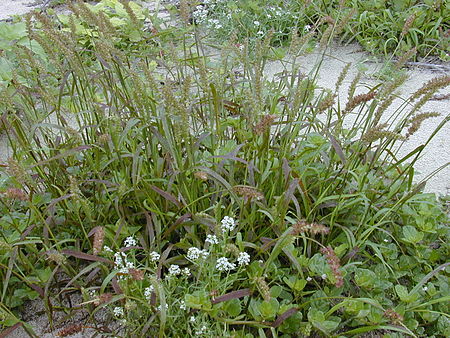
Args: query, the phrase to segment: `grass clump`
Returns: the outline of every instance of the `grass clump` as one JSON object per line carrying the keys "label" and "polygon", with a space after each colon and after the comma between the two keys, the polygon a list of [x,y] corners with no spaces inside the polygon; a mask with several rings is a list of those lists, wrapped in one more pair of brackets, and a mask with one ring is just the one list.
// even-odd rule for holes
{"label": "grass clump", "polygon": [[[72,48],[69,56],[64,49],[47,49],[49,67],[38,69],[31,59],[20,57],[23,49],[13,50],[21,62],[36,73],[32,87],[15,83],[14,95],[4,94],[9,113],[3,118],[14,156],[1,166],[1,313],[4,328],[20,323],[19,310],[26,300],[40,298],[45,302],[50,324],[54,326],[52,312],[85,310],[90,314],[86,321],[66,328],[67,333],[98,324],[94,319],[99,310],[107,311],[111,336],[225,336],[236,337],[271,336],[351,336],[373,331],[383,335],[446,336],[448,328],[448,217],[434,195],[424,193],[413,182],[413,165],[424,149],[422,145],[403,158],[397,158],[398,147],[425,116],[419,111],[425,101],[450,82],[443,76],[412,95],[389,122],[381,121],[383,111],[392,103],[391,95],[402,81],[398,79],[380,84],[357,96],[351,88],[345,105],[333,90],[318,87],[314,74],[299,74],[295,61],[288,62],[282,80],[270,80],[263,76],[269,50],[267,40],[257,42],[254,55],[249,57],[232,41],[224,45],[219,59],[206,56],[202,34],[187,22],[171,32],[180,40],[180,48],[164,41],[164,52],[125,53],[121,44],[105,41],[107,24],[98,24],[99,38],[93,36],[87,45],[74,35],[63,36],[57,25],[49,24],[37,41],[43,47],[54,38]],[[83,301],[72,310],[60,299],[65,292],[79,292]],[[448,121],[448,116],[425,142],[425,146]],[[29,34],[36,36],[39,28],[30,25]],[[48,22],[45,17],[38,17],[38,22]]]}

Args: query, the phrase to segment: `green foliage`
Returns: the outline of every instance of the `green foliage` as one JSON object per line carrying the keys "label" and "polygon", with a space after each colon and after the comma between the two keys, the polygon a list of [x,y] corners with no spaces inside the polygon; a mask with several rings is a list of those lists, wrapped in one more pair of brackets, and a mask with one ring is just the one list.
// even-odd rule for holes
{"label": "green foliage", "polygon": [[[401,56],[413,48],[417,48],[417,56],[436,56],[445,61],[449,59],[450,2],[446,0],[434,1],[365,1],[355,0],[339,1],[335,0],[319,1],[288,1],[264,0],[243,1],[239,0],[229,1],[212,0],[195,8],[194,17],[197,23],[206,25],[208,29],[220,38],[236,35],[240,39],[246,38],[265,37],[271,32],[271,42],[277,46],[291,40],[293,30],[303,36],[310,33],[318,39],[327,38],[329,33],[327,29],[331,27],[340,36],[341,40],[359,42],[366,50],[378,54]],[[410,24],[404,25],[411,20]]]}
{"label": "green foliage", "polygon": [[[314,73],[299,78],[298,65],[290,64],[282,79],[270,80],[262,76],[271,47],[258,41],[251,57],[240,51],[233,41],[224,43],[221,58],[208,57],[201,32],[189,24],[160,30],[148,48],[144,34],[129,23],[134,20],[121,2],[102,1],[99,5],[83,8],[75,18],[62,17],[55,23],[41,16],[25,31],[17,25],[17,41],[35,41],[44,52],[40,58],[27,57],[32,51],[12,42],[3,60],[23,66],[12,71],[0,103],[9,111],[4,118],[14,157],[1,166],[0,305],[3,328],[19,323],[18,312],[25,301],[41,297],[49,312],[70,310],[56,295],[69,291],[79,291],[92,321],[96,313],[105,308],[116,323],[126,322],[112,334],[119,336],[292,336],[299,335],[350,336],[372,331],[415,336],[445,336],[449,329],[449,243],[448,216],[434,195],[421,193],[421,186],[413,185],[414,165],[423,150],[422,145],[403,158],[396,156],[416,111],[406,103],[388,125],[379,125],[379,108],[388,101],[398,78],[370,88],[368,97],[346,107],[332,90],[318,87]],[[430,86],[405,100],[425,99],[449,84],[443,78],[441,85]],[[108,39],[108,23],[117,24],[116,39]],[[144,19],[139,8],[131,7],[140,23]],[[252,10],[266,10],[254,2],[246,4]],[[448,122],[448,117],[439,126],[426,143]],[[330,96],[340,103],[324,105]],[[13,80],[26,73],[24,82]],[[168,42],[179,41],[178,49]],[[58,280],[61,275],[70,282]]]}

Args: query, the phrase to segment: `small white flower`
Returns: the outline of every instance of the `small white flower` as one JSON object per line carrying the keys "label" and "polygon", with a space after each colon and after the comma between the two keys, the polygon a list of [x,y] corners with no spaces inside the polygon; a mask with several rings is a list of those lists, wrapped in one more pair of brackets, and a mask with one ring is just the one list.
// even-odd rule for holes
{"label": "small white flower", "polygon": [[203,249],[202,251],[201,249],[201,255],[203,259],[207,259],[207,258],[209,255],[210,254],[207,250]]}
{"label": "small white flower", "polygon": [[305,24],[304,29],[305,32],[309,32],[311,28],[311,26],[310,25],[306,25]]}
{"label": "small white flower", "polygon": [[422,291],[427,291],[428,289],[427,285],[426,287],[425,285],[422,289],[424,290]]}
{"label": "small white flower", "polygon": [[327,277],[327,275],[326,274],[322,274],[321,277],[324,281]]}
{"label": "small white flower", "polygon": [[191,316],[189,320],[191,321],[189,322],[195,322],[196,320],[197,319],[193,316]]}
{"label": "small white flower", "polygon": [[154,251],[149,254],[151,261],[155,262],[159,260],[160,258],[160,254],[155,251]]}
{"label": "small white flower", "polygon": [[182,274],[185,276],[189,277],[191,274],[191,272],[189,268],[185,268],[182,270]]}
{"label": "small white flower", "polygon": [[187,258],[193,261],[194,261],[200,258],[206,259],[209,255],[209,252],[206,250],[205,249],[201,250],[195,247],[192,247],[188,249]]}
{"label": "small white flower", "polygon": [[104,251],[107,252],[111,252],[112,254],[113,251],[110,247],[105,245],[103,248]]}
{"label": "small white flower", "polygon": [[386,243],[390,241],[388,239],[384,239],[384,243],[385,241]]}
{"label": "small white flower", "polygon": [[201,335],[203,334],[207,331],[207,327],[204,325],[194,333],[197,335]]}
{"label": "small white flower", "polygon": [[256,20],[253,22],[255,26],[260,26],[260,22]]}
{"label": "small white flower", "polygon": [[218,244],[219,242],[216,236],[214,235],[212,235],[208,234],[206,239],[205,241],[206,243],[210,243],[211,245]]}
{"label": "small white flower", "polygon": [[217,258],[216,268],[217,270],[222,271],[228,271],[232,270],[236,268],[235,264],[229,262],[227,258],[226,257],[222,257],[218,259]]}
{"label": "small white flower", "polygon": [[238,256],[237,261],[240,266],[247,265],[250,263],[250,256],[249,254],[245,252],[240,252]]}
{"label": "small white flower", "polygon": [[133,236],[130,236],[126,238],[124,242],[125,247],[130,247],[135,246],[137,245],[137,241],[136,240]]}
{"label": "small white flower", "polygon": [[181,300],[180,303],[180,309],[182,310],[186,310],[186,308],[187,308],[184,300]]}
{"label": "small white flower", "polygon": [[124,311],[122,307],[115,307],[113,310],[114,315],[117,317],[125,316],[124,315]]}
{"label": "small white flower", "polygon": [[150,300],[152,292],[154,291],[154,289],[153,285],[150,285],[150,286],[144,289],[144,295],[147,300]]}
{"label": "small white flower", "polygon": [[306,281],[310,282],[312,279],[312,278],[308,276],[306,279]]}
{"label": "small white flower", "polygon": [[232,218],[228,216],[225,216],[222,220],[221,222],[222,232],[225,233],[228,231],[233,231],[235,227],[235,220]]}
{"label": "small white flower", "polygon": [[[161,311],[162,310],[162,306],[160,304],[157,308],[158,311]],[[166,302],[165,307],[166,312],[168,309],[168,305]]]}
{"label": "small white flower", "polygon": [[201,251],[201,250],[195,247],[191,247],[190,249],[189,247],[187,254],[187,258],[194,261],[198,259],[200,257]]}
{"label": "small white flower", "polygon": [[179,266],[177,265],[171,265],[168,270],[169,276],[176,276],[180,274],[181,274],[182,271],[181,270]]}
{"label": "small white flower", "polygon": [[264,33],[263,31],[258,31],[257,34],[261,36],[265,34]]}

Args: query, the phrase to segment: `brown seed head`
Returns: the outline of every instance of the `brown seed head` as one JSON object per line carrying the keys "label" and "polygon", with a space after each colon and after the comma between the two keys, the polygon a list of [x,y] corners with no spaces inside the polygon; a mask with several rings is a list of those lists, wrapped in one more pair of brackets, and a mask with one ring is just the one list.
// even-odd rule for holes
{"label": "brown seed head", "polygon": [[398,313],[392,309],[388,309],[384,312],[384,316],[388,319],[394,324],[399,324],[404,320],[403,316]]}
{"label": "brown seed head", "polygon": [[252,200],[254,199],[258,201],[264,199],[264,195],[259,191],[256,188],[248,186],[234,186],[233,189],[238,195],[243,197],[247,200]]}
{"label": "brown seed head", "polygon": [[313,235],[320,234],[328,234],[330,230],[329,228],[324,225],[316,223],[312,223],[308,222],[305,220],[299,220],[293,227],[291,234],[294,236],[296,236],[302,233],[309,233]]}
{"label": "brown seed head", "polygon": [[270,128],[277,116],[272,114],[266,114],[268,115],[264,115],[254,128],[254,129],[257,134],[261,134],[269,130]]}
{"label": "brown seed head", "polygon": [[104,242],[105,235],[105,231],[104,227],[100,226],[97,226],[94,234],[93,245],[93,253],[94,255],[98,255],[102,250]]}
{"label": "brown seed head", "polygon": [[377,92],[375,91],[370,91],[370,92],[363,94],[357,95],[353,97],[348,101],[346,106],[343,112],[343,114],[350,112],[356,107],[361,104],[367,102],[371,100],[376,96]]}
{"label": "brown seed head", "polygon": [[198,171],[194,173],[194,176],[198,179],[202,180],[203,181],[207,181],[208,179],[208,174],[206,172],[202,171]]}
{"label": "brown seed head", "polygon": [[342,273],[340,270],[341,266],[340,264],[340,260],[335,253],[333,249],[329,246],[321,249],[321,253],[325,255],[327,262],[330,267],[335,278],[335,286],[338,288],[342,287],[344,283]]}
{"label": "brown seed head", "polygon": [[29,198],[28,194],[22,189],[16,188],[8,188],[4,194],[5,198],[10,199],[15,199],[23,201],[27,201]]}
{"label": "brown seed head", "polygon": [[128,270],[128,271],[134,281],[135,280],[140,281],[144,279],[144,271],[142,270],[140,270],[132,268]]}

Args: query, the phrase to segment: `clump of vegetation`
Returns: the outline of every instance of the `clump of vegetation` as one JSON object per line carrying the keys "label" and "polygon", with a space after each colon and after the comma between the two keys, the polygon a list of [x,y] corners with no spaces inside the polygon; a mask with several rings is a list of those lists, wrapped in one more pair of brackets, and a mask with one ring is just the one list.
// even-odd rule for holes
{"label": "clump of vegetation", "polygon": [[[122,324],[113,336],[228,336],[232,337],[275,336],[349,336],[373,332],[386,335],[439,336],[449,335],[449,242],[448,217],[434,195],[421,193],[422,185],[413,184],[414,165],[424,146],[398,159],[398,146],[417,129],[422,120],[435,115],[420,112],[422,107],[436,92],[450,84],[448,76],[435,79],[411,95],[387,124],[380,121],[405,77],[394,78],[357,95],[355,80],[345,100],[337,92],[347,73],[343,72],[334,89],[318,87],[314,75],[301,75],[295,62],[288,63],[280,81],[263,77],[271,40],[256,40],[253,56],[248,55],[249,42],[237,47],[234,38],[224,44],[220,58],[207,56],[202,33],[186,19],[178,28],[166,28],[181,47],[159,38],[161,49],[141,45],[135,50],[147,53],[126,53],[132,41],[111,39],[106,17],[88,6],[66,20],[97,32],[88,38],[63,29],[41,14],[27,22],[27,34],[45,50],[45,68],[27,45],[10,50],[22,67],[13,73],[28,72],[27,82],[12,81],[2,95],[2,107],[9,112],[2,120],[11,142],[13,157],[1,165],[0,313],[3,329],[21,322],[19,308],[29,299],[41,298],[46,305],[51,325],[54,311],[72,311],[56,295],[77,290],[84,299],[78,306],[90,312],[88,320],[64,331],[82,330],[102,308],[110,311],[110,319]],[[308,41],[299,41],[288,50],[295,56],[309,47]],[[124,1],[120,1],[129,20],[134,20]],[[428,142],[449,120],[448,116],[424,144]],[[159,37],[165,30],[155,25]],[[31,326],[22,324],[33,335]],[[96,13],[96,25],[90,21]]]}
{"label": "clump of vegetation", "polygon": [[229,1],[209,0],[197,5],[193,14],[195,22],[206,25],[211,32],[220,38],[229,37],[232,33],[241,38],[252,37],[263,37],[270,33],[273,37],[272,43],[276,45],[285,44],[291,39],[292,33],[300,35],[309,35],[317,40],[328,39],[331,33],[343,41],[357,41],[370,52],[378,54],[401,56],[413,48],[417,48],[417,56],[422,57],[434,56],[444,60],[449,60],[450,4],[447,0],[437,1],[418,1],[414,0],[394,1],[362,1],[358,0],[296,1],[261,0],[246,1],[238,0]]}

